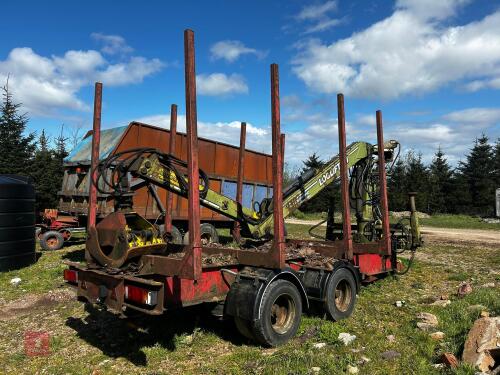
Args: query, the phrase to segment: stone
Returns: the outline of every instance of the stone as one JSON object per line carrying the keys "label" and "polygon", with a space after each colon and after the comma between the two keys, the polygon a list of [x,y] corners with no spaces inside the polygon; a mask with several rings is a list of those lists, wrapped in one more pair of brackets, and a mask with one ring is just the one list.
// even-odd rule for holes
{"label": "stone", "polygon": [[386,339],[391,343],[395,341],[396,340],[395,336],[391,334],[391,335],[386,336]]}
{"label": "stone", "polygon": [[348,333],[342,332],[343,333],[339,333],[338,339],[343,342],[346,346],[353,342],[356,338],[356,336]]}
{"label": "stone", "polygon": [[421,322],[417,322],[417,327],[422,330],[426,331],[430,330],[438,325],[438,321],[437,317],[433,314],[425,312],[421,312],[416,316],[420,321]]}
{"label": "stone", "polygon": [[441,299],[429,304],[433,306],[445,307],[451,304],[451,300],[448,299],[446,300]]}
{"label": "stone", "polygon": [[357,362],[362,365],[367,363],[371,361],[371,359],[370,358],[365,356],[361,356],[360,360]]}
{"label": "stone", "polygon": [[17,277],[10,279],[10,284],[16,287],[20,284],[22,280],[20,279],[22,278]]}
{"label": "stone", "polygon": [[438,332],[431,333],[430,336],[432,339],[437,340],[443,340],[445,336],[446,335],[442,332],[438,331]]}
{"label": "stone", "polygon": [[490,352],[490,350],[496,350],[500,344],[500,317],[482,317],[474,322],[473,326],[469,332],[464,345],[464,350],[462,356],[462,360],[484,372],[488,371],[495,365],[495,361]]}
{"label": "stone", "polygon": [[448,294],[444,294],[440,296],[440,300],[449,300],[449,296]]}
{"label": "stone", "polygon": [[348,374],[358,374],[359,372],[359,371],[358,367],[354,366],[348,365],[347,370]]}
{"label": "stone", "polygon": [[319,367],[312,367],[311,370],[316,373],[317,373],[322,369]]}
{"label": "stone", "polygon": [[390,351],[383,352],[381,355],[381,357],[385,360],[391,360],[395,358],[399,357],[402,355],[398,352],[393,350],[388,350]]}
{"label": "stone", "polygon": [[322,343],[317,343],[313,344],[313,348],[318,349],[320,349],[326,346],[326,343],[320,342]]}
{"label": "stone", "polygon": [[481,311],[480,316],[483,317],[488,317],[490,316],[488,311]]}
{"label": "stone", "polygon": [[447,352],[446,352],[442,354],[440,358],[441,363],[445,364],[448,367],[452,368],[456,368],[458,365],[459,364],[457,359],[454,354]]}
{"label": "stone", "polygon": [[462,298],[471,293],[472,293],[473,290],[471,284],[468,282],[464,282],[460,284],[457,291],[457,296],[460,298]]}
{"label": "stone", "polygon": [[480,287],[485,288],[494,288],[496,286],[494,282],[490,282],[485,284],[484,284]]}
{"label": "stone", "polygon": [[395,302],[395,306],[399,308],[400,308],[406,305],[406,302],[403,300],[399,300]]}

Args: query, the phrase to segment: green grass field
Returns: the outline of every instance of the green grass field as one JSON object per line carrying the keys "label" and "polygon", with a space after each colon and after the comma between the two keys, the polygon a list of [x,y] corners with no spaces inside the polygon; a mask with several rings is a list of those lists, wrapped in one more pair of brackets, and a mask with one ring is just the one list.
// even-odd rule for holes
{"label": "green grass field", "polygon": [[[305,314],[297,337],[278,349],[264,349],[239,336],[231,322],[221,322],[209,317],[201,307],[172,312],[160,317],[140,317],[121,319],[108,312],[77,301],[62,283],[63,259],[83,260],[82,244],[54,252],[43,252],[37,264],[21,270],[0,274],[0,372],[8,374],[135,374],[346,374],[348,366],[357,366],[361,374],[475,374],[473,369],[463,365],[453,371],[434,367],[441,353],[449,351],[460,357],[466,334],[483,309],[494,315],[500,314],[500,249],[466,244],[429,243],[421,251],[409,273],[403,276],[389,277],[362,288],[354,314],[348,319],[337,323]],[[23,345],[25,331],[47,331],[50,335],[50,354],[45,357],[27,357]],[[416,327],[416,314],[420,312],[431,312],[439,317],[439,326],[435,329],[446,333],[443,342],[435,341]],[[472,281],[473,292],[461,300],[454,295],[461,280]],[[286,225],[290,237],[308,238],[306,225]],[[452,301],[448,307],[429,306],[429,302],[447,293]],[[338,339],[339,332],[347,332],[358,337],[346,347]],[[400,354],[395,359],[383,359],[382,354],[390,349]],[[10,286],[10,279],[17,276],[23,279],[18,287]],[[498,284],[495,288],[486,288],[481,285],[494,281]],[[407,303],[401,308],[394,306],[399,299]],[[320,350],[314,347],[315,343],[326,343]],[[476,310],[470,307],[479,304],[485,306]],[[395,340],[387,339],[392,334]]]}

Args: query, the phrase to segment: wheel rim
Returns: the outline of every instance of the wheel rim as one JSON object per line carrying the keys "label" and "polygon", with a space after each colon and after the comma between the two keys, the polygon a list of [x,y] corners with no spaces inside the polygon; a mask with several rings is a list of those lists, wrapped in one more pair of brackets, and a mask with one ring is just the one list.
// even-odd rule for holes
{"label": "wheel rim", "polygon": [[336,307],[339,311],[344,312],[348,310],[352,300],[352,288],[347,280],[340,280],[335,289],[335,303]]}
{"label": "wheel rim", "polygon": [[290,330],[293,325],[295,318],[296,310],[295,306],[295,302],[291,296],[287,295],[282,295],[277,297],[273,304],[271,308],[271,313],[270,318],[272,327],[275,332],[280,334],[284,334]]}
{"label": "wheel rim", "polygon": [[49,247],[52,248],[56,247],[58,243],[58,241],[56,237],[50,237],[48,238],[47,238],[46,242]]}

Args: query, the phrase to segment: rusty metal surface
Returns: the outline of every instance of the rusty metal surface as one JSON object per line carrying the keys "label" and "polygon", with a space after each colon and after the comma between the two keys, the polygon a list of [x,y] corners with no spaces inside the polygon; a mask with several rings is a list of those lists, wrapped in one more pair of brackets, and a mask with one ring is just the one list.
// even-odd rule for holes
{"label": "rusty metal surface", "polygon": [[346,137],[345,120],[344,99],[343,94],[337,94],[338,116],[338,126],[339,148],[340,169],[341,181],[341,196],[342,206],[343,228],[343,239],[345,250],[347,255],[347,259],[351,260],[353,256],[351,218],[350,214],[349,181],[346,154]]}
{"label": "rusty metal surface", "polygon": [[[102,94],[102,83],[96,82],[95,85],[94,108],[93,119],[93,131],[91,155],[91,180],[95,181],[97,177],[97,166],[99,162],[99,154],[101,122]],[[87,224],[88,228],[94,227],[96,223],[97,207],[97,191],[96,187],[93,183],[89,183],[89,195],[88,218],[88,222]]]}
{"label": "rusty metal surface", "polygon": [[[211,189],[221,192],[223,181],[228,181],[236,185],[239,148],[199,137],[200,166],[209,176]],[[115,153],[127,149],[139,147],[156,147],[165,152],[169,152],[170,130],[136,122],[132,122],[126,127],[114,133],[109,129],[101,130],[101,158],[103,155],[102,148],[110,147],[109,138],[103,134],[115,134],[113,148],[109,153]],[[87,201],[89,185],[88,175],[84,173],[76,174],[75,163],[68,161],[65,166],[65,171],[60,196],[59,209],[77,214],[86,214],[88,209]],[[244,184],[272,186],[271,156],[246,149],[245,153]],[[134,210],[143,216],[154,221],[160,213],[153,198],[146,188],[140,188],[134,197]],[[173,201],[172,220],[187,220],[187,200],[174,195]],[[175,139],[175,155],[183,160],[187,160],[187,143],[185,134],[177,132]],[[98,194],[98,211],[101,217],[113,212],[114,205],[111,198]],[[229,221],[226,218],[203,207],[201,211],[201,220]],[[166,207],[166,191],[158,188],[158,195]],[[89,164],[90,150],[86,160],[82,160],[83,164]],[[88,136],[83,142],[90,144],[92,137]],[[88,172],[88,166],[81,166],[82,172]]]}
{"label": "rusty metal surface", "polygon": [[391,255],[391,241],[389,225],[389,212],[388,208],[387,185],[386,172],[385,168],[384,147],[382,115],[381,111],[379,109],[376,113],[377,139],[378,151],[379,187],[380,185],[380,207],[382,215],[382,227],[383,233],[382,244],[386,254]]}
{"label": "rusty metal surface", "polygon": [[[245,160],[244,158],[245,154],[246,132],[246,122],[242,122],[240,132],[240,143],[238,163],[237,185],[236,196],[236,201],[239,205],[238,210],[239,210],[238,215],[242,217],[242,212],[241,208],[242,202],[243,184],[244,164]],[[236,242],[240,242],[241,238],[240,230],[241,226],[239,222],[235,220],[233,231],[233,236]]]}
{"label": "rusty metal surface", "polygon": [[200,211],[199,196],[199,175],[197,125],[196,86],[195,59],[194,40],[194,31],[187,29],[184,33],[185,63],[185,84],[186,106],[186,125],[188,145],[188,201],[189,249],[183,259],[183,276],[197,280],[201,277],[202,268],[201,263]]}
{"label": "rusty metal surface", "polygon": [[[175,142],[177,130],[177,105],[172,103],[171,107],[170,126],[169,153],[175,156]],[[172,218],[173,200],[174,196],[171,192],[167,192],[167,198],[165,220],[165,231],[170,233],[172,229]]]}
{"label": "rusty metal surface", "polygon": [[274,238],[271,259],[274,263],[274,267],[281,268],[285,268],[285,257],[283,203],[283,179],[283,155],[281,147],[280,112],[279,83],[279,72],[277,64],[271,64],[271,104],[272,126],[272,144],[273,176],[273,202]]}

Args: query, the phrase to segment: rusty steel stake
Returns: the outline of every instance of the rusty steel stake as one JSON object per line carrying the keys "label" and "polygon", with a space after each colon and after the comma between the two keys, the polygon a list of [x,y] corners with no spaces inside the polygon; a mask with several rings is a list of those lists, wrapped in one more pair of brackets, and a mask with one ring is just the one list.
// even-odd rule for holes
{"label": "rusty steel stake", "polygon": [[273,180],[273,213],[274,225],[273,260],[277,268],[285,268],[285,247],[284,230],[282,182],[283,174],[283,156],[281,148],[280,113],[279,84],[279,73],[277,64],[271,64],[271,92],[272,126],[272,158]]}
{"label": "rusty steel stake", "polygon": [[385,167],[384,146],[382,115],[381,111],[377,109],[376,114],[377,137],[378,153],[378,164],[379,174],[380,194],[380,198],[382,218],[382,226],[383,236],[382,241],[384,249],[389,256],[391,253],[391,243],[389,221],[389,216],[387,192],[387,183]]}
{"label": "rusty steel stake", "polygon": [[[175,157],[175,149],[176,145],[175,144],[177,125],[177,105],[172,103],[171,107],[169,145],[169,153]],[[165,232],[170,233],[172,229],[172,220],[173,198],[173,194],[167,190],[167,197],[165,217]]]}
{"label": "rusty steel stake", "polygon": [[197,126],[196,87],[194,32],[188,29],[184,32],[185,50],[185,80],[186,102],[186,122],[188,165],[188,205],[189,227],[189,249],[186,250],[185,261],[187,276],[196,280],[200,278],[202,273],[201,256],[200,221],[199,178],[198,149]]}
{"label": "rusty steel stake", "polygon": [[337,94],[338,114],[338,125],[339,147],[340,172],[341,180],[341,195],[343,214],[342,212],[343,222],[343,239],[346,256],[349,260],[353,259],[353,248],[351,224],[350,206],[348,182],[348,173],[346,149],[346,135],[345,122],[344,99],[343,94]]}
{"label": "rusty steel stake", "polygon": [[87,222],[87,230],[92,227],[95,227],[96,223],[97,209],[97,189],[94,183],[97,178],[97,168],[99,161],[100,138],[101,122],[102,96],[102,83],[96,81],[95,86],[94,104],[93,121],[93,130],[92,139],[91,160],[90,175],[89,188],[89,202]]}
{"label": "rusty steel stake", "polygon": [[[238,217],[242,217],[242,199],[243,185],[244,163],[245,152],[246,136],[246,122],[241,122],[240,143],[238,165],[237,180],[236,201],[238,204]],[[236,220],[234,223],[233,234],[234,239],[238,244],[241,240],[241,236],[240,229],[241,231],[241,226],[240,222]]]}
{"label": "rusty steel stake", "polygon": [[282,158],[283,169],[283,173],[284,175],[285,161],[285,135],[286,134],[282,133],[280,139],[281,150]]}

